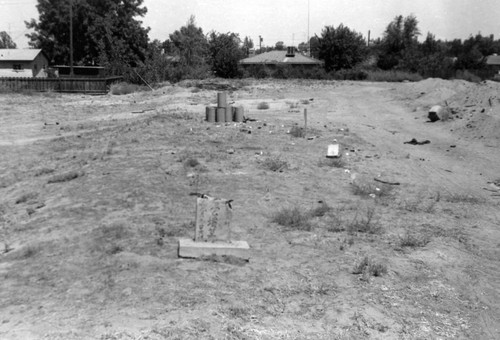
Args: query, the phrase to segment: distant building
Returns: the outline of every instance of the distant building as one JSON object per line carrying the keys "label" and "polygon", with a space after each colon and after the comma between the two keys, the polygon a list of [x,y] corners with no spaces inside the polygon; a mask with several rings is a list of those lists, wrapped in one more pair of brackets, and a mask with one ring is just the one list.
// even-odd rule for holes
{"label": "distant building", "polygon": [[276,50],[260,54],[240,60],[240,64],[244,67],[255,65],[263,65],[271,67],[271,68],[280,65],[290,65],[294,67],[299,67],[312,68],[322,66],[323,62],[314,58],[305,55],[300,53],[295,52],[294,47],[288,47],[287,50]]}
{"label": "distant building", "polygon": [[49,62],[48,58],[41,49],[0,49],[0,77],[47,77],[47,71]]}
{"label": "distant building", "polygon": [[491,68],[500,73],[500,56],[496,55],[498,54],[494,54],[489,56],[486,58],[486,65]]}

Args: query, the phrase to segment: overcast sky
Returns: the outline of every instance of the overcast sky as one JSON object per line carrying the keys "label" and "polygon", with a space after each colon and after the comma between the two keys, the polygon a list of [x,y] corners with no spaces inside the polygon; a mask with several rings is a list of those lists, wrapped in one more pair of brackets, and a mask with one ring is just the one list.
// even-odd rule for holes
{"label": "overcast sky", "polygon": [[[484,35],[494,34],[496,39],[500,39],[500,0],[494,0],[269,0],[145,0],[144,4],[148,9],[147,15],[141,19],[146,27],[151,27],[150,39],[166,40],[171,33],[185,24],[191,15],[195,15],[197,24],[206,33],[214,30],[221,33],[230,32],[238,33],[242,39],[249,35],[257,46],[259,35],[263,37],[263,45],[273,46],[277,41],[283,41],[286,45],[297,44],[306,40],[308,35],[320,34],[323,27],[327,25],[337,26],[341,23],[366,36],[370,29],[372,38],[381,37],[386,26],[397,15],[406,16],[412,14],[417,17],[423,40],[428,31],[435,34],[437,38],[448,40],[459,38],[463,39],[480,32]],[[32,18],[38,19],[38,13],[35,6],[38,0],[0,0],[0,31],[7,31],[20,48],[27,47],[27,39],[23,36],[28,33],[23,22]]]}

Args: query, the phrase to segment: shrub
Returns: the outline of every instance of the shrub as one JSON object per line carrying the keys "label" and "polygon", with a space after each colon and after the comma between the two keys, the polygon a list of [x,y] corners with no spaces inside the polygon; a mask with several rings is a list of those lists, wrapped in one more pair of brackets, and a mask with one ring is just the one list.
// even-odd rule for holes
{"label": "shrub", "polygon": [[260,102],[257,107],[257,109],[261,110],[265,110],[269,109],[270,106],[269,105],[267,102]]}
{"label": "shrub", "polygon": [[262,164],[262,167],[268,170],[275,172],[280,172],[287,168],[288,168],[288,163],[284,160],[277,156],[273,157],[270,157],[265,159]]}
{"label": "shrub", "polygon": [[376,216],[374,207],[369,207],[366,211],[366,215],[363,217],[359,217],[359,210],[357,210],[354,218],[347,228],[348,232],[351,234],[358,232],[363,233],[373,234],[377,234],[381,232],[382,228],[377,222],[375,218]]}
{"label": "shrub", "polygon": [[481,82],[481,78],[467,70],[458,70],[455,75],[455,78],[458,79],[466,80],[467,81],[477,83]]}
{"label": "shrub", "polygon": [[143,90],[141,86],[133,84],[122,82],[119,83],[113,84],[112,83],[110,92],[114,95],[121,95],[128,94],[136,92]]}
{"label": "shrub", "polygon": [[305,136],[305,132],[303,128],[295,125],[290,130],[290,135],[297,138],[302,138]]}
{"label": "shrub", "polygon": [[322,217],[332,210],[332,208],[327,204],[323,202],[321,205],[317,207],[310,210],[309,214],[313,217]]}
{"label": "shrub", "polygon": [[318,166],[321,167],[327,167],[344,168],[346,165],[344,158],[340,157],[338,158],[321,158],[318,162]]}
{"label": "shrub", "polygon": [[412,248],[423,247],[427,245],[430,241],[430,238],[426,235],[418,235],[414,233],[409,233],[407,232],[404,236],[400,237],[399,240],[398,244],[400,248],[408,247]]}
{"label": "shrub", "polygon": [[424,78],[422,76],[416,73],[412,73],[404,71],[400,71],[392,70],[388,71],[377,70],[373,71],[367,71],[367,76],[366,80],[370,81],[381,82],[393,82],[412,81],[414,82],[422,80]]}
{"label": "shrub", "polygon": [[272,221],[273,222],[291,229],[309,231],[313,228],[310,223],[310,214],[302,211],[299,208],[295,207],[293,208],[284,208],[279,211],[273,216]]}
{"label": "shrub", "polygon": [[48,181],[49,184],[53,183],[57,183],[70,181],[82,176],[83,176],[83,172],[71,171],[69,172],[53,176]]}
{"label": "shrub", "polygon": [[359,263],[355,265],[352,271],[353,274],[358,274],[369,275],[377,277],[381,276],[387,273],[387,267],[385,264],[381,263],[375,262],[369,259],[366,255]]}

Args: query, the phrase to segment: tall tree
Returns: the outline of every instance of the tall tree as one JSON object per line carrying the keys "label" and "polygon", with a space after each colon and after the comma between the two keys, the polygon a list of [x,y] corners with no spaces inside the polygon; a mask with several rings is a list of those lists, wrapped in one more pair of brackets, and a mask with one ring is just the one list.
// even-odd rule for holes
{"label": "tall tree", "polygon": [[319,58],[323,60],[325,64],[325,70],[327,71],[351,68],[355,66],[359,62],[363,61],[367,54],[366,42],[362,35],[350,29],[342,24],[340,24],[336,29],[332,26],[327,26],[322,30],[321,37],[318,37],[318,52]]}
{"label": "tall tree", "polygon": [[0,34],[0,49],[13,49],[17,48],[17,46],[8,33],[4,31],[1,31]]}
{"label": "tall tree", "polygon": [[233,33],[228,33],[224,34],[212,32],[209,37],[209,47],[211,64],[212,70],[216,76],[226,78],[233,78],[238,76],[238,61],[244,56],[239,48],[240,40],[237,34]]}
{"label": "tall tree", "polygon": [[284,47],[284,42],[282,41],[278,41],[277,43],[276,41],[275,48],[275,49],[279,51],[284,50],[285,46]]}
{"label": "tall tree", "polygon": [[33,33],[26,35],[30,39],[29,46],[37,48],[42,48],[55,64],[68,64],[69,58],[70,38],[69,34],[70,18],[70,5],[73,4],[73,19],[74,57],[75,63],[83,65],[92,63],[134,65],[144,58],[148,42],[148,35],[149,28],[142,28],[142,22],[135,18],[145,16],[147,9],[142,6],[144,0],[74,0],[69,2],[65,0],[38,0],[39,21],[33,19],[26,23],[27,29],[34,29]]}
{"label": "tall tree", "polygon": [[195,17],[191,15],[186,25],[175,31],[174,33],[170,34],[170,43],[166,43],[172,46],[173,52],[179,55],[181,59],[181,64],[190,67],[196,67],[205,64],[208,53],[208,43],[202,29],[196,26]]}

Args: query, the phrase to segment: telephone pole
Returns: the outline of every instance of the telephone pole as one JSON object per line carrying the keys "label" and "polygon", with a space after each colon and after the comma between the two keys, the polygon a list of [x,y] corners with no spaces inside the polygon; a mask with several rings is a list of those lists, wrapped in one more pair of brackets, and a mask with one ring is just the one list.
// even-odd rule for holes
{"label": "telephone pole", "polygon": [[70,0],[70,77],[73,77],[74,75],[73,64],[73,0]]}
{"label": "telephone pole", "polygon": [[263,39],[259,34],[259,53],[262,53],[262,46],[261,48]]}

